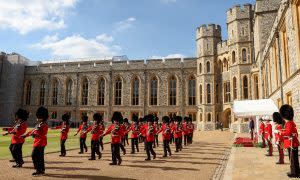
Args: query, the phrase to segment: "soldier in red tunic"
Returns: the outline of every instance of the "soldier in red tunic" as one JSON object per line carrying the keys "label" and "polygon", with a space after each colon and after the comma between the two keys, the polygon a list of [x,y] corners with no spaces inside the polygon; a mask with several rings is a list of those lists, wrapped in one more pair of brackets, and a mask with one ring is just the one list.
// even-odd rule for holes
{"label": "soldier in red tunic", "polygon": [[259,133],[262,139],[262,148],[265,148],[266,146],[264,135],[265,133],[265,125],[262,119],[260,119]]}
{"label": "soldier in red tunic", "polygon": [[125,128],[124,131],[124,136],[123,145],[126,146],[126,144],[129,145],[128,138],[128,132],[131,126],[130,123],[129,123],[127,118],[124,118],[124,120],[123,124]]}
{"label": "soldier in red tunic", "polygon": [[131,154],[134,154],[135,152],[135,147],[133,146],[137,146],[136,147],[137,152],[139,152],[139,146],[138,146],[139,144],[138,139],[140,131],[139,128],[139,124],[138,120],[136,116],[134,116],[133,120],[133,124],[132,122],[130,129],[129,127],[128,133],[130,131],[132,131],[131,136]]}
{"label": "soldier in red tunic", "polygon": [[100,125],[100,124],[102,120],[102,116],[98,113],[93,114],[94,124],[90,127],[87,129],[87,133],[90,132],[91,132],[92,136],[91,137],[91,158],[90,156],[89,160],[95,160],[95,154],[99,155],[98,156],[98,159],[101,159],[102,155],[102,153],[100,151],[99,141],[100,137],[103,133],[103,129]]}
{"label": "soldier in red tunic", "polygon": [[[156,131],[158,131],[160,129],[158,121],[160,119],[158,117],[154,117],[154,126]],[[155,136],[154,147],[153,145],[154,148],[159,147],[158,135],[156,133]]]}
{"label": "soldier in red tunic", "polygon": [[280,109],[280,114],[281,116],[285,122],[285,126],[281,133],[284,139],[284,149],[288,149],[290,161],[290,169],[291,171],[287,175],[292,178],[293,177],[300,178],[299,160],[298,153],[298,148],[299,144],[297,128],[296,125],[293,120],[294,116],[294,112],[293,108],[289,105],[283,105]]}
{"label": "soldier in red tunic", "polygon": [[184,117],[184,124],[183,122],[182,127],[184,138],[184,146],[190,145],[189,144],[189,139],[188,141],[189,137],[188,139],[189,134],[188,123],[189,118],[188,117]]}
{"label": "soldier in red tunic", "polygon": [[85,153],[86,151],[87,153],[88,149],[86,145],[86,141],[87,133],[88,126],[87,122],[88,120],[88,116],[84,115],[83,117],[82,115],[82,122],[75,135],[73,136],[76,136],[80,131],[80,150],[79,154],[83,154],[83,149],[85,149]]}
{"label": "soldier in red tunic", "polygon": [[284,158],[283,143],[283,139],[280,133],[282,129],[283,125],[283,121],[280,115],[280,113],[276,112],[274,113],[273,114],[273,119],[275,126],[275,132],[274,130],[275,138],[275,143],[277,146],[279,154],[279,161],[275,164],[284,164]]}
{"label": "soldier in red tunic", "polygon": [[114,112],[113,116],[112,117],[112,123],[108,128],[104,135],[103,136],[110,134],[111,134],[111,147],[112,159],[112,163],[109,164],[111,165],[121,165],[122,161],[120,154],[121,136],[122,132],[122,128],[120,128],[120,123],[122,122],[123,118],[122,114],[119,112]]}
{"label": "soldier in red tunic", "polygon": [[182,117],[180,116],[176,116],[176,122],[172,128],[172,130],[175,140],[176,151],[174,152],[178,152],[182,150],[182,124],[181,125]]}
{"label": "soldier in red tunic", "polygon": [[121,131],[121,140],[120,147],[123,153],[124,156],[126,154],[126,150],[124,146],[126,146],[122,143],[126,141],[125,140],[126,127],[125,127],[123,119],[119,122],[119,125],[121,129],[120,133]]}
{"label": "soldier in red tunic", "polygon": [[61,129],[60,143],[61,149],[61,154],[58,156],[63,157],[67,156],[66,155],[65,143],[68,137],[68,133],[70,128],[70,118],[69,113],[68,115],[67,113],[62,115],[62,119],[63,123],[59,126],[58,126],[53,129]]}
{"label": "soldier in red tunic", "polygon": [[47,137],[48,127],[47,120],[49,116],[48,110],[43,107],[39,107],[36,113],[37,121],[37,123],[34,129],[23,135],[21,136],[24,138],[30,136],[32,136],[34,139],[33,147],[32,156],[33,163],[36,170],[37,171],[32,174],[33,176],[37,175],[41,175],[45,173],[44,153],[45,146],[47,145]]}
{"label": "soldier in red tunic", "polygon": [[154,137],[156,133],[155,128],[153,122],[154,122],[154,118],[152,114],[148,115],[144,118],[147,120],[147,124],[144,125],[141,130],[141,134],[146,134],[145,143],[146,141],[146,147],[147,159],[146,157],[145,161],[149,161],[151,160],[150,153],[152,154],[154,160],[156,158],[156,154],[154,150],[153,149],[153,145],[155,137]]}
{"label": "soldier in red tunic", "polygon": [[265,132],[264,137],[267,141],[268,147],[268,154],[265,155],[267,156],[273,156],[273,149],[272,140],[273,136],[272,129],[272,125],[270,123],[271,120],[269,119],[267,120],[266,121]]}
{"label": "soldier in red tunic", "polygon": [[167,157],[167,154],[168,152],[170,157],[172,155],[169,143],[170,143],[170,140],[171,130],[169,122],[170,120],[168,116],[165,116],[162,118],[163,122],[162,126],[157,133],[158,135],[161,131],[162,133],[163,145],[164,153],[163,157]]}
{"label": "soldier in red tunic", "polygon": [[189,140],[189,144],[192,144],[193,140],[193,133],[195,128],[193,127],[195,127],[192,121],[192,118],[189,117],[188,122],[188,127],[187,125],[189,136],[188,134]]}
{"label": "soldier in red tunic", "polygon": [[15,119],[16,123],[14,127],[10,128],[3,128],[3,131],[8,131],[3,134],[4,136],[10,134],[12,134],[12,138],[10,147],[9,148],[11,152],[13,159],[13,160],[16,164],[11,167],[16,168],[22,167],[22,166],[24,163],[22,156],[22,147],[25,140],[24,139],[21,135],[22,135],[26,132],[27,128],[27,124],[26,122],[28,118],[28,113],[26,110],[22,109],[18,109],[18,110],[15,114]]}

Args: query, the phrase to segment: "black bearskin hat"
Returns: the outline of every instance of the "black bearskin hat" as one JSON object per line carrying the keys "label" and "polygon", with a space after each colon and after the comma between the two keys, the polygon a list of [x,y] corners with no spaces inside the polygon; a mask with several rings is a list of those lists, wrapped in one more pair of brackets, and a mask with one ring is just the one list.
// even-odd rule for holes
{"label": "black bearskin hat", "polygon": [[117,112],[114,112],[111,121],[112,119],[112,123],[114,123],[114,121],[116,121],[120,123],[123,121],[123,116],[121,112],[115,111]]}
{"label": "black bearskin hat", "polygon": [[20,110],[19,108],[15,114],[15,116],[17,119],[21,119],[23,121],[27,121],[29,114],[26,110],[20,108]]}
{"label": "black bearskin hat", "polygon": [[46,108],[41,106],[41,107],[38,108],[36,112],[36,116],[38,119],[42,119],[43,121],[47,121],[47,120],[49,116],[48,109],[46,109]]}

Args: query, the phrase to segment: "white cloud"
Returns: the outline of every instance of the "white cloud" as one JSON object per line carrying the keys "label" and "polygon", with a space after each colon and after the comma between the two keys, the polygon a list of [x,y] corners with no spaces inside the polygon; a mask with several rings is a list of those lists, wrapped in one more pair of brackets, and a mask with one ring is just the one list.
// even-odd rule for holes
{"label": "white cloud", "polygon": [[99,41],[98,37],[105,37],[102,35],[100,35],[96,37],[91,39],[87,39],[83,37],[80,35],[74,35],[66,37],[63,39],[59,39],[57,34],[52,36],[46,36],[41,42],[31,45],[31,47],[37,49],[50,50],[52,55],[55,57],[64,58],[83,58],[94,57],[101,58],[110,57],[116,55],[121,49],[121,47],[117,45],[108,45],[103,42],[103,38]]}
{"label": "white cloud", "polygon": [[179,58],[183,58],[187,57],[181,54],[169,54],[171,55],[163,56],[152,56],[151,59],[168,59]]}
{"label": "white cloud", "polygon": [[116,23],[115,26],[115,31],[120,32],[124,31],[132,27],[133,26],[133,22],[137,21],[136,20],[136,18],[132,17],[131,17],[127,18],[127,19]]}
{"label": "white cloud", "polygon": [[99,35],[95,38],[98,40],[104,42],[111,42],[115,39],[113,37],[106,34],[102,34],[100,35]]}
{"label": "white cloud", "polygon": [[161,2],[166,4],[173,3],[177,2],[177,0],[160,0]]}
{"label": "white cloud", "polygon": [[71,8],[74,8],[78,0],[0,0],[0,28],[5,29],[9,28],[19,32],[21,34],[25,34],[32,31],[40,29],[46,29],[50,30],[63,28],[66,26],[65,21],[65,17],[68,12]]}

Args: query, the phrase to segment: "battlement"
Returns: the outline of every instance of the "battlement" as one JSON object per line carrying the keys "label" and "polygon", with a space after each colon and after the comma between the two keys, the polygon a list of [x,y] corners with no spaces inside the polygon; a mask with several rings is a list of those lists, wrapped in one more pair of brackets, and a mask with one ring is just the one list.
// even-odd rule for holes
{"label": "battlement", "polygon": [[64,62],[40,63],[42,62],[30,63],[25,69],[25,74],[46,73],[52,73],[75,72],[83,72],[98,71],[121,70],[138,70],[149,69],[172,68],[182,68],[180,67],[189,68],[196,68],[196,58],[172,58],[170,59],[158,59],[136,60],[129,60],[127,61],[123,60],[119,61],[108,60],[88,61],[72,61]]}
{"label": "battlement", "polygon": [[231,8],[227,11],[227,23],[229,23],[236,20],[245,19],[252,19],[254,15],[254,6],[251,4],[244,4],[243,6],[239,5],[237,5]]}
{"label": "battlement", "polygon": [[226,52],[228,52],[228,44],[227,40],[220,42],[217,44],[217,48],[218,54],[222,54]]}
{"label": "battlement", "polygon": [[220,38],[221,36],[221,26],[219,25],[214,24],[210,24],[208,25],[201,25],[201,26],[197,28],[196,35],[197,39],[205,37],[216,37]]}

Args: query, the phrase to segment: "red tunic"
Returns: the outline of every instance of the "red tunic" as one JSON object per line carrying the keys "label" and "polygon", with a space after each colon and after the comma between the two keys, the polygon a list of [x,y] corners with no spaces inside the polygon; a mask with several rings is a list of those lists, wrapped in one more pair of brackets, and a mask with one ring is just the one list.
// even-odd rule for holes
{"label": "red tunic", "polygon": [[165,140],[170,140],[171,130],[170,125],[163,123],[162,126],[157,133],[163,132],[162,133],[162,139]]}
{"label": "red tunic", "polygon": [[264,136],[265,130],[265,124],[261,122],[260,125],[259,130],[259,134],[263,136]]}
{"label": "red tunic", "polygon": [[86,133],[90,132],[91,130],[92,137],[91,135],[91,140],[94,141],[99,141],[100,136],[104,133],[103,132],[101,125],[97,125],[93,124],[95,125],[91,126],[88,128]]}
{"label": "red tunic", "polygon": [[16,125],[15,127],[11,128],[8,129],[8,133],[10,134],[14,134],[12,136],[11,144],[17,144],[24,143],[25,139],[22,137],[20,136],[26,133],[27,127],[27,123],[25,122],[21,122],[21,123]]}
{"label": "red tunic", "polygon": [[47,140],[48,124],[46,123],[41,123],[35,127],[36,128],[32,130],[27,133],[26,136],[27,137],[31,135],[35,136],[34,137],[34,140],[33,147],[45,147],[47,144]]}
{"label": "red tunic", "polygon": [[122,134],[121,132],[121,138],[124,139],[125,133],[127,131],[125,125],[124,124],[120,124],[120,127],[122,131],[121,130]]}
{"label": "red tunic", "polygon": [[186,122],[185,121],[182,125],[183,135],[188,135],[189,133],[188,127],[186,126],[188,126]]}
{"label": "red tunic", "polygon": [[140,132],[142,137],[146,137],[146,131],[143,130],[147,124],[143,123],[140,125]]}
{"label": "red tunic", "polygon": [[87,131],[88,127],[87,123],[82,123],[78,129],[77,132],[78,134],[81,130],[81,133],[80,138],[86,138],[87,134]]}
{"label": "red tunic", "polygon": [[146,134],[146,142],[154,142],[156,131],[154,126],[152,125],[149,126],[148,124],[145,124],[141,130],[142,135],[143,134]]}
{"label": "red tunic", "polygon": [[189,134],[193,134],[194,130],[194,124],[192,123],[188,123],[187,127],[188,131]]}
{"label": "red tunic", "polygon": [[297,125],[293,122],[295,121],[288,121],[285,123],[285,127],[282,131],[281,135],[283,136],[284,142],[284,148],[297,147],[299,146],[298,134],[296,126]]}
{"label": "red tunic", "polygon": [[130,128],[129,131],[132,131],[131,136],[131,138],[138,138],[138,136],[140,132],[139,128],[139,124],[137,123],[133,123]]}
{"label": "red tunic", "polygon": [[65,123],[67,122],[63,122],[60,126],[55,127],[55,129],[61,129],[61,134],[60,139],[62,140],[66,140],[68,138],[68,134],[70,127],[70,126]]}
{"label": "red tunic", "polygon": [[264,137],[266,139],[273,138],[272,129],[272,125],[269,123],[268,123],[265,128],[265,132]]}
{"label": "red tunic", "polygon": [[118,124],[111,124],[108,128],[106,132],[105,131],[105,135],[110,134],[111,134],[111,144],[117,144],[121,143],[121,135],[123,134],[122,129]]}
{"label": "red tunic", "polygon": [[182,126],[177,124],[173,124],[175,125],[172,127],[173,135],[174,133],[174,138],[181,138],[182,136]]}
{"label": "red tunic", "polygon": [[[278,144],[281,142],[283,142],[283,139],[281,134],[279,133],[275,133],[275,143]],[[278,125],[276,125],[275,129],[280,132],[282,131],[282,127],[279,123]]]}

